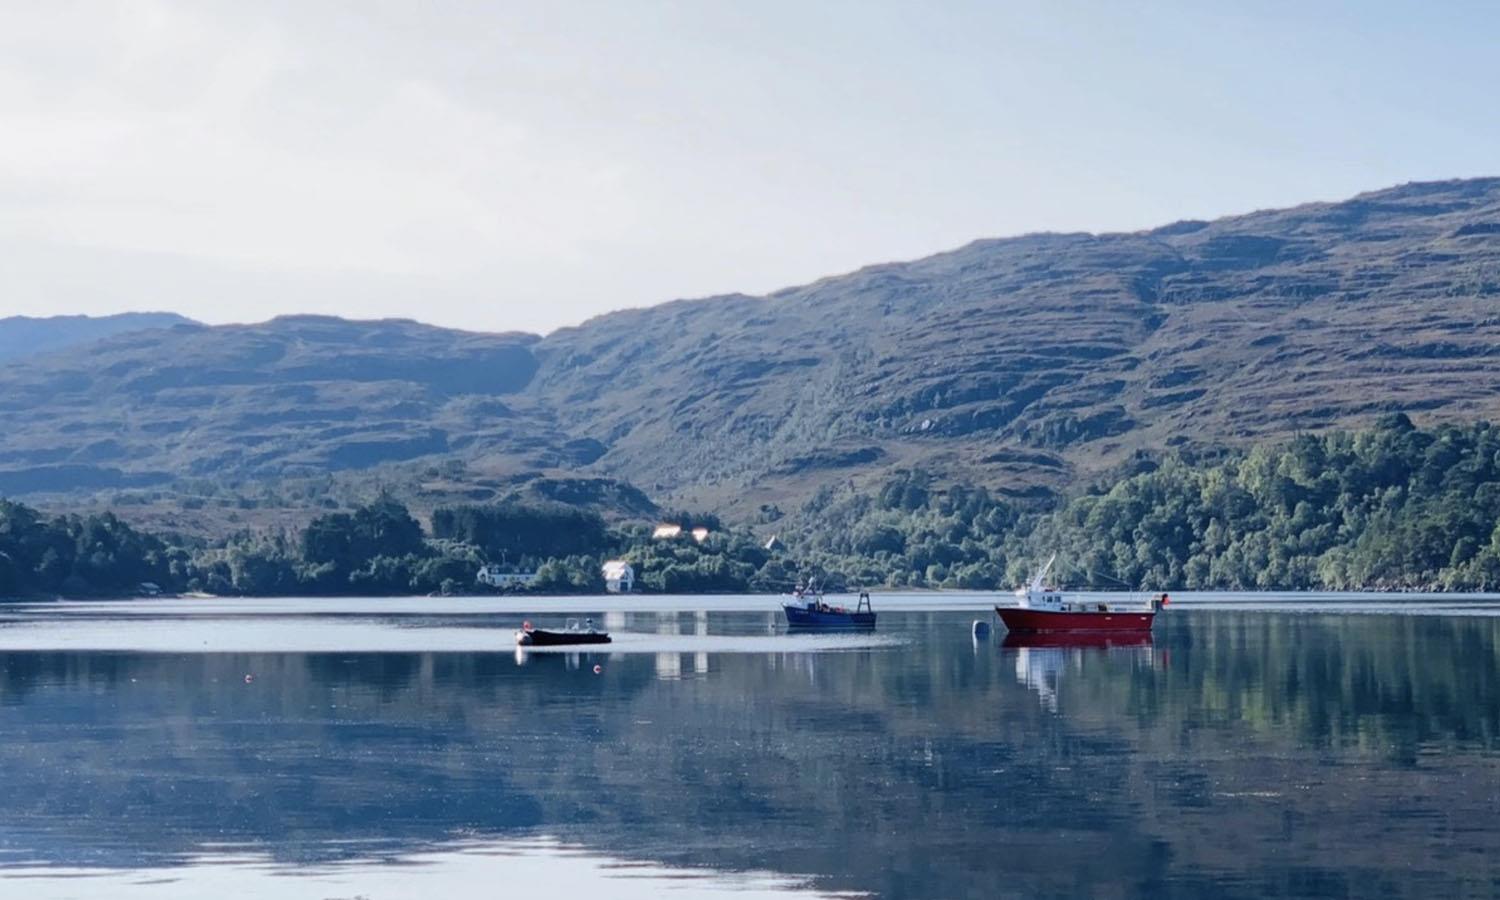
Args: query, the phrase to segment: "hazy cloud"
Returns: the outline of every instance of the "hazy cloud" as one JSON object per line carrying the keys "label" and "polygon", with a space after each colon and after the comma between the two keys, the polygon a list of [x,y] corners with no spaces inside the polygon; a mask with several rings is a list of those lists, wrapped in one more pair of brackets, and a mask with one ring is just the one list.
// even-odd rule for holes
{"label": "hazy cloud", "polygon": [[1186,6],[1143,13],[1103,4],[1059,4],[1044,11],[984,4],[625,2],[542,4],[131,3],[7,3],[0,19],[0,312],[96,312],[160,307],[219,322],[298,311],[407,316],[468,327],[546,329],[613,308],[712,292],[765,290],[891,257],[915,256],[984,236],[1047,228],[1122,228],[1346,193],[1414,178],[1478,174],[1496,158],[1498,125],[1478,117],[1485,54],[1465,63],[1460,47],[1500,25],[1488,10],[1412,23],[1416,8],[1385,7],[1375,16],[1269,12],[1237,20]]}

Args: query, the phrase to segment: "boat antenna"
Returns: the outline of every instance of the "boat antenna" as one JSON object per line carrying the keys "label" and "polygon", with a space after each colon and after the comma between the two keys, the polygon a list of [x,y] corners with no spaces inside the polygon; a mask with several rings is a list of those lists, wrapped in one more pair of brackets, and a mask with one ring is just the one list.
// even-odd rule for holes
{"label": "boat antenna", "polygon": [[1104,578],[1120,586],[1125,587],[1130,594],[1131,602],[1135,602],[1135,598],[1136,590],[1133,585],[1122,580],[1107,573],[1100,572],[1096,572],[1092,570],[1086,570],[1086,574],[1092,579],[1096,575]]}
{"label": "boat antenna", "polygon": [[1055,561],[1057,554],[1054,552],[1043,567],[1037,572],[1031,581],[1030,588],[1033,591],[1042,591],[1044,586],[1043,583],[1046,575]]}
{"label": "boat antenna", "polygon": [[1132,585],[1122,580],[1107,573],[1090,570],[1086,570],[1086,573],[1092,578],[1096,576],[1102,577],[1112,582],[1128,589],[1133,590]]}

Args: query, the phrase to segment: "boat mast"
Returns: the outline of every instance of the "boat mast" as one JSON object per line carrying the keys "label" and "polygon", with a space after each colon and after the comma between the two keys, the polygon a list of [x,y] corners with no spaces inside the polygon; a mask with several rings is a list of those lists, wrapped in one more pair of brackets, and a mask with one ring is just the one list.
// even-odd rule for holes
{"label": "boat mast", "polygon": [[1044,580],[1047,573],[1055,561],[1057,553],[1054,552],[1043,567],[1038,571],[1031,581],[1029,587],[1031,591],[1041,592],[1044,588]]}

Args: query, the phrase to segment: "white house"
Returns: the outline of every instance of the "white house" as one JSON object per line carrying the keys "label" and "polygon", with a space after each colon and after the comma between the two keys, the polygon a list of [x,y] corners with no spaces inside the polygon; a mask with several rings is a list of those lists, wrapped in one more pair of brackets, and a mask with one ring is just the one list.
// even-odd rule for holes
{"label": "white house", "polygon": [[534,572],[525,573],[504,571],[501,566],[494,564],[480,566],[476,578],[479,583],[498,588],[511,587],[528,587],[537,581],[538,575]]}
{"label": "white house", "polygon": [[603,574],[606,584],[606,590],[611,593],[629,593],[633,590],[634,578],[633,566],[622,560],[612,560],[603,564]]}

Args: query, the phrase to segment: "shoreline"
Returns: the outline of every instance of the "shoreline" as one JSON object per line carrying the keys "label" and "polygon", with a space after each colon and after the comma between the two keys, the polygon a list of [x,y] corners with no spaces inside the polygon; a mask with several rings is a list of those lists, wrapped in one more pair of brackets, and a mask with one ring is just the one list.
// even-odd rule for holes
{"label": "shoreline", "polygon": [[[741,591],[674,593],[642,592],[620,593],[539,593],[517,592],[430,594],[397,593],[383,594],[358,593],[336,594],[283,593],[271,594],[214,594],[199,592],[141,594],[35,595],[0,597],[0,606],[57,603],[119,603],[165,601],[201,601],[205,602],[291,600],[323,601],[382,600],[486,601],[501,600],[576,601],[589,598],[606,599],[613,603],[636,599],[649,603],[653,599],[765,597],[793,599],[790,593]],[[1183,589],[1167,591],[1173,597],[1189,600],[1206,595],[1305,597],[1327,603],[1358,602],[1365,598],[1400,597],[1443,599],[1500,599],[1500,591],[1456,591],[1412,588],[1396,589],[1374,587],[1354,589]],[[1002,601],[1013,597],[1013,589],[900,588],[868,592],[877,600],[882,596],[935,597],[961,597],[988,596]],[[1119,596],[1159,592],[1092,590],[1073,591],[1080,595]],[[856,596],[858,591],[827,592],[830,597]]]}

